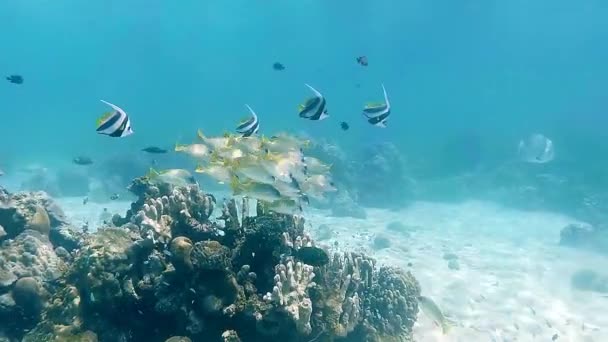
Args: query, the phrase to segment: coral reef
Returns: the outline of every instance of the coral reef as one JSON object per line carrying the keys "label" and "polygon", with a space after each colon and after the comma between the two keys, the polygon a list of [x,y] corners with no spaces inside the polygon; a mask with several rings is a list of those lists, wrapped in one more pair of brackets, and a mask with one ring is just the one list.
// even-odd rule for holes
{"label": "coral reef", "polygon": [[356,172],[361,176],[357,178],[356,188],[360,189],[358,194],[359,202],[365,206],[394,208],[406,204],[410,199],[414,187],[414,183],[407,175],[406,161],[398,150],[396,146],[390,143],[381,143],[369,145],[359,158],[358,168]]}
{"label": "coral reef", "polygon": [[[14,201],[15,196],[4,192],[2,197],[14,198],[2,210],[11,212],[2,222],[9,235],[3,242],[0,261],[0,334],[25,341],[228,341],[408,341],[417,312],[418,284],[411,274],[392,268],[376,266],[376,262],[365,255],[347,252],[330,255],[304,232],[304,218],[293,216],[267,213],[260,204],[256,216],[249,216],[246,200],[240,207],[235,200],[228,200],[220,207],[221,215],[212,216],[216,203],[215,198],[196,187],[174,187],[167,184],[151,184],[146,178],[137,178],[129,188],[138,197],[124,217],[115,216],[112,223],[89,235],[64,235],[61,246],[53,246],[47,235],[58,229],[67,229],[67,222],[57,220],[47,204],[37,200],[36,194],[29,194],[30,201]],[[39,225],[31,225],[32,217],[43,215],[48,214],[48,226],[45,220],[34,220]],[[24,317],[20,320],[7,320],[18,311]]]}

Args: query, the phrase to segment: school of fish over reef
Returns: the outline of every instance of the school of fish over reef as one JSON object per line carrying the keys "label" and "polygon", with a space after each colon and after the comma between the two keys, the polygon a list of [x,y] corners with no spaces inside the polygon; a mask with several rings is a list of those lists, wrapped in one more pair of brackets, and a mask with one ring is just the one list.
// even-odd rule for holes
{"label": "school of fish over reef", "polygon": [[[431,300],[420,296],[420,286],[412,274],[398,268],[380,265],[371,257],[355,251],[333,251],[317,246],[304,229],[303,206],[325,201],[327,196],[337,192],[328,163],[307,154],[310,140],[284,133],[267,136],[259,134],[260,121],[254,110],[246,106],[251,115],[237,124],[236,132],[214,137],[205,135],[201,130],[192,133],[194,143],[176,144],[173,152],[187,155],[192,160],[190,169],[149,170],[148,174],[133,179],[128,189],[137,199],[124,215],[116,214],[94,232],[76,228],[70,223],[54,200],[45,192],[10,192],[0,187],[0,336],[9,341],[411,341],[419,305]],[[112,138],[125,138],[134,133],[129,116],[123,109],[107,101],[102,101],[113,109],[97,120],[97,132]],[[327,118],[326,100],[320,92],[307,85],[314,95],[298,107],[299,117],[318,121]],[[365,106],[363,116],[374,126],[385,127],[391,108],[383,86],[386,103]],[[203,175],[230,188],[232,196],[222,201],[201,189],[193,174]],[[88,156],[78,156],[72,162],[85,167],[95,162]],[[164,149],[153,146],[142,150],[149,153],[168,153]]]}

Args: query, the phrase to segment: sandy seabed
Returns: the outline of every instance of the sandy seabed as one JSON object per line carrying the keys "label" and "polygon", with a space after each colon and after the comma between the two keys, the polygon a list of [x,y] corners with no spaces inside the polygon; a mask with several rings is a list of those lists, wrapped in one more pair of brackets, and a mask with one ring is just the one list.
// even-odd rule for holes
{"label": "sandy seabed", "polygon": [[[421,312],[414,328],[415,340],[421,342],[448,341],[476,342],[495,341],[565,341],[608,342],[608,297],[590,292],[583,292],[570,288],[570,277],[576,271],[583,268],[605,270],[608,265],[608,258],[589,253],[558,246],[560,229],[576,220],[556,213],[513,210],[488,202],[469,201],[453,204],[417,202],[400,211],[367,209],[368,219],[330,217],[327,211],[310,209],[305,214],[311,235],[321,244],[336,249],[363,251],[375,257],[380,263],[398,266],[411,271],[420,282],[423,294],[433,299],[455,324],[446,335]],[[75,225],[88,221],[93,231],[100,222],[100,215],[104,207],[112,213],[123,213],[130,207],[128,202],[92,203],[82,205],[82,199],[64,198],[57,201]],[[378,236],[387,237],[391,246],[384,248],[374,247],[374,239]],[[403,224],[402,230],[388,229],[387,224],[397,221]],[[459,269],[449,268],[446,258],[451,255],[458,265]]]}

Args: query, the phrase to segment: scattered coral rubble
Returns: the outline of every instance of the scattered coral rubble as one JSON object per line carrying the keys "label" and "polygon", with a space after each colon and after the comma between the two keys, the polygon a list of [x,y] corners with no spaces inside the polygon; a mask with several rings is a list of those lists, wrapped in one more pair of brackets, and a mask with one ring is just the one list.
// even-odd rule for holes
{"label": "scattered coral rubble", "polygon": [[[0,191],[0,271],[0,341],[152,341],[390,341],[412,341],[412,329],[418,310],[419,285],[411,274],[392,267],[380,266],[370,257],[352,252],[328,253],[316,245],[304,232],[303,218],[265,213],[262,205],[257,206],[255,216],[248,215],[248,202],[238,203],[233,199],[220,203],[197,187],[175,188],[165,184],[152,186],[145,178],[137,178],[129,188],[139,198],[124,217],[114,216],[112,224],[86,236],[72,229],[52,200],[43,193],[11,193]],[[221,215],[212,216],[214,210],[219,210]]]}

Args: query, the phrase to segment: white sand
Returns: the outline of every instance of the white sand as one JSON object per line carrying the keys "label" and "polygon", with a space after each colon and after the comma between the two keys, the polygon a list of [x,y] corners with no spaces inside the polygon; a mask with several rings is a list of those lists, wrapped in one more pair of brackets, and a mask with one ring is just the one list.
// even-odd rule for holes
{"label": "white sand", "polygon": [[[424,314],[420,314],[414,331],[416,341],[551,341],[554,334],[558,334],[557,341],[608,341],[608,298],[591,293],[572,290],[570,286],[570,274],[581,268],[607,268],[608,259],[574,250],[557,246],[560,231],[565,225],[577,221],[554,213],[517,211],[488,203],[472,201],[459,204],[443,204],[419,202],[402,211],[368,210],[368,220],[362,220],[326,217],[319,210],[308,216],[315,236],[319,224],[328,224],[336,235],[325,243],[332,245],[337,241],[343,247],[367,250],[382,263],[399,266],[411,270],[421,283],[423,294],[432,298],[456,324],[445,336]],[[371,247],[374,234],[381,234],[390,238],[391,247],[374,252]],[[391,231],[385,228],[390,221],[399,221],[412,227],[410,234]],[[446,252],[458,255],[459,270],[450,270],[443,256]]]}
{"label": "white sand", "polygon": [[[557,341],[608,341],[608,298],[591,293],[572,290],[570,286],[570,274],[581,268],[607,268],[608,259],[599,256],[557,246],[560,229],[576,220],[555,213],[518,211],[483,202],[472,201],[458,204],[446,204],[419,202],[401,211],[368,210],[368,220],[328,217],[326,211],[308,210],[305,217],[314,238],[320,237],[319,225],[328,224],[332,237],[321,240],[320,244],[362,251],[375,256],[382,263],[398,266],[411,270],[421,283],[423,294],[432,298],[456,324],[446,336],[422,313],[415,327],[415,341],[461,341],[465,342],[506,341],[551,341],[554,334],[558,334]],[[123,213],[130,207],[128,202],[90,203],[83,206],[82,199],[59,199],[59,203],[76,225],[87,220],[93,231],[103,207],[107,207],[112,213]],[[391,240],[391,247],[374,252],[371,242],[377,233],[386,236]],[[458,255],[459,270],[450,270],[443,256],[446,252]],[[387,231],[386,224],[393,221],[400,221],[409,227],[407,232]]]}

